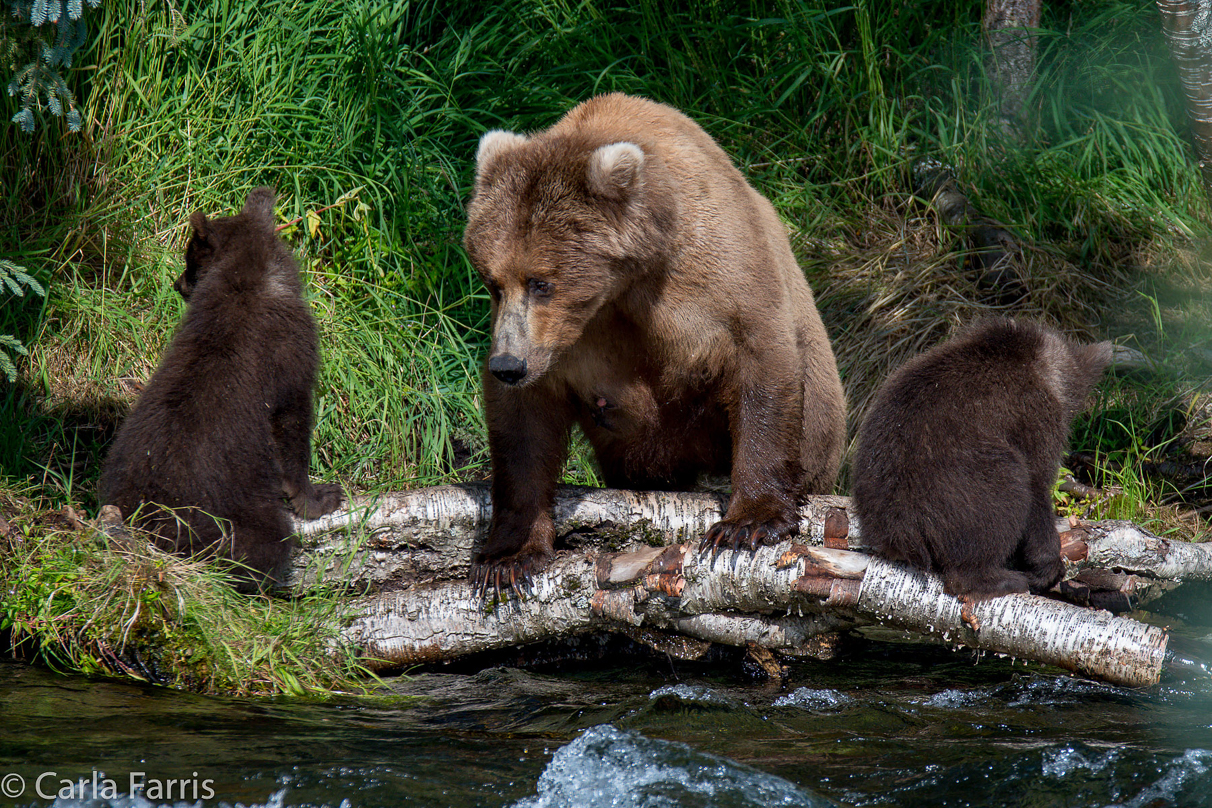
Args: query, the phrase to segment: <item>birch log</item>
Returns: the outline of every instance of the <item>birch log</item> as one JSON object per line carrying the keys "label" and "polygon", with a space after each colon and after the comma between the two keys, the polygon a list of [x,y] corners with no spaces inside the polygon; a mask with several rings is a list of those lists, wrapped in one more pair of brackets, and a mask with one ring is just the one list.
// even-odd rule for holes
{"label": "birch log", "polygon": [[[1051,664],[1126,686],[1157,684],[1167,661],[1168,633],[1160,628],[1037,596],[1012,595],[968,606],[943,592],[939,577],[852,551],[787,544],[751,552],[722,551],[718,556],[697,553],[692,544],[671,546],[661,553],[614,554],[595,559],[585,553],[564,557],[537,577],[526,598],[485,605],[465,582],[367,597],[355,605],[359,612],[344,635],[379,667],[427,662],[595,629],[655,627],[676,630],[697,638],[737,645],[754,644],[787,653],[806,646],[814,635],[853,625],[879,623],[939,638],[945,642]],[[631,570],[631,579],[623,580],[620,570]]]}
{"label": "birch log", "polygon": [[[473,550],[487,531],[492,512],[489,486],[481,482],[356,498],[351,509],[295,525],[303,549],[293,557],[287,585],[306,589],[321,580],[339,579],[356,590],[381,591],[466,579]],[[726,496],[706,493],[643,492],[564,486],[558,489],[553,512],[559,546],[600,551],[621,551],[693,541],[720,518],[726,503]],[[1212,580],[1212,545],[1164,540],[1128,522],[1087,523],[1074,530],[1063,518],[1056,525],[1068,542],[1069,577],[1094,567],[1134,576],[1133,599],[1141,603],[1156,593],[1151,581]],[[815,495],[802,507],[799,543],[862,550],[861,528],[848,497]]]}
{"label": "birch log", "polygon": [[[525,598],[481,599],[466,582],[467,563],[492,514],[486,485],[459,485],[388,495],[298,526],[308,553],[321,574],[296,565],[295,586],[306,587],[321,577],[348,576],[358,587],[379,592],[355,598],[345,640],[360,648],[377,668],[435,661],[594,630],[615,630],[636,635],[670,632],[704,641],[759,646],[793,655],[810,653],[819,636],[856,625],[882,624],[936,637],[945,642],[1043,662],[1133,687],[1156,682],[1167,665],[1202,672],[1202,663],[1186,654],[1177,666],[1165,631],[1102,612],[1030,595],[1015,595],[966,606],[945,594],[938,578],[847,549],[861,544],[859,527],[846,497],[815,497],[802,509],[798,542],[747,552],[696,553],[697,539],[722,514],[723,496],[561,488],[553,511],[563,545],[581,548],[564,552],[550,568],[535,578]],[[1123,580],[1200,579],[1212,578],[1212,554],[1206,546],[1164,541],[1129,523],[1098,523],[1076,526],[1060,522],[1070,573]]]}
{"label": "birch log", "polygon": [[[294,555],[286,585],[303,589],[336,577],[354,587],[374,591],[467,578],[473,550],[487,530],[492,512],[490,489],[487,483],[470,483],[356,498],[349,510],[332,513],[315,520],[294,523],[303,551]],[[697,539],[722,516],[728,497],[709,493],[641,492],[561,485],[557,491],[553,512],[559,545],[581,547],[591,537],[594,549],[622,550],[664,545]],[[801,537],[811,542],[839,541],[858,550],[860,543],[848,497],[816,496],[801,509]]]}

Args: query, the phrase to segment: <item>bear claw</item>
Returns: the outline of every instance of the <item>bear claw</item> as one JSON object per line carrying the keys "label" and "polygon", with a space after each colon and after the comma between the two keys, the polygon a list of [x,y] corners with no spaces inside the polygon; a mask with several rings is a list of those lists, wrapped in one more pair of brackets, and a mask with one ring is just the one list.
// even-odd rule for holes
{"label": "bear claw", "polygon": [[734,522],[721,521],[712,526],[702,538],[698,549],[700,553],[711,550],[714,559],[722,549],[739,550],[743,548],[753,552],[763,545],[773,545],[790,535],[791,531],[786,526],[780,526],[767,522],[738,524]]}
{"label": "bear claw", "polygon": [[519,553],[514,555],[488,559],[477,557],[473,562],[469,575],[470,582],[473,590],[480,599],[486,600],[491,592],[496,602],[503,602],[502,591],[520,600],[524,599],[535,575],[545,569],[550,561],[550,554]]}

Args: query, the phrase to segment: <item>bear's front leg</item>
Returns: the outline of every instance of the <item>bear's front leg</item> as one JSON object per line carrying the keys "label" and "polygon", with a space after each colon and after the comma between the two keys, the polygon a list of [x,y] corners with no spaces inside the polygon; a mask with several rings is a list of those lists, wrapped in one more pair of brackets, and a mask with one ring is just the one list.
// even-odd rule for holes
{"label": "bear's front leg", "polygon": [[798,503],[805,475],[800,458],[803,435],[803,383],[800,369],[791,361],[770,361],[748,363],[753,370],[749,375],[734,380],[726,399],[732,440],[731,499],[723,518],[706,532],[700,544],[700,552],[710,549],[715,552],[725,547],[755,550],[761,545],[772,545],[797,534],[799,529]]}
{"label": "bear's front leg", "polygon": [[472,560],[470,581],[484,595],[490,589],[499,594],[503,586],[516,592],[535,574],[546,568],[554,555],[555,530],[551,512],[557,480],[565,459],[572,421],[572,409],[567,395],[561,396],[546,385],[519,388],[507,387],[485,372],[484,386],[486,415],[493,478],[492,485],[493,512],[487,540]]}
{"label": "bear's front leg", "polygon": [[341,487],[335,484],[312,484],[308,472],[311,454],[310,441],[312,426],[312,402],[310,388],[300,385],[282,392],[278,407],[271,417],[271,431],[275,446],[275,453],[282,475],[282,490],[293,511],[302,519],[314,519],[336,510],[344,499]]}

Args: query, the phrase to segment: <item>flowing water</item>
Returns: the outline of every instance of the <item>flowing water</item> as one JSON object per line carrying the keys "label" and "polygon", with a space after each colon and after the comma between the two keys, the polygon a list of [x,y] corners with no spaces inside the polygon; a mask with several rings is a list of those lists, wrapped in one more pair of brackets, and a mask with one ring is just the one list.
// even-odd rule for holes
{"label": "flowing water", "polygon": [[925,645],[870,643],[839,661],[798,663],[785,686],[746,683],[736,666],[695,667],[654,659],[620,659],[615,667],[564,664],[558,674],[495,668],[467,674],[427,673],[390,683],[400,699],[308,701],[201,697],[149,686],[63,676],[22,664],[0,664],[0,790],[0,804],[78,806],[514,806],[521,808],[624,806],[1132,806],[1212,806],[1212,683],[1163,686],[1137,691],[1079,680],[1049,669]]}

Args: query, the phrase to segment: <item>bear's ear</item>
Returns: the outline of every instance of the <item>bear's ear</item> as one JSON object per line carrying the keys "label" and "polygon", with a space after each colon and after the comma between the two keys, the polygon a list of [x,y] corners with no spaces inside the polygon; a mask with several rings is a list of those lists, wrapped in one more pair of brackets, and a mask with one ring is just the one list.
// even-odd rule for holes
{"label": "bear's ear", "polygon": [[639,182],[645,159],[643,151],[636,144],[628,142],[619,142],[597,148],[590,158],[588,168],[588,183],[591,191],[596,195],[614,200],[623,201],[631,196]]}
{"label": "bear's ear", "polygon": [[208,240],[210,236],[210,224],[205,215],[202,211],[195,211],[190,216],[189,222],[193,232],[193,236],[204,241]]}
{"label": "bear's ear", "polygon": [[476,155],[477,170],[475,175],[478,184],[486,172],[501,155],[514,150],[527,142],[527,138],[512,132],[501,130],[492,130],[485,133],[480,139]]}
{"label": "bear's ear", "polygon": [[1113,360],[1115,355],[1114,344],[1109,341],[1099,342],[1099,343],[1083,345],[1075,352],[1078,364],[1083,371],[1093,374],[1100,375]]}
{"label": "bear's ear", "polygon": [[276,193],[271,187],[258,187],[249,193],[241,213],[257,221],[273,225],[274,221],[273,214],[273,209],[276,198]]}

